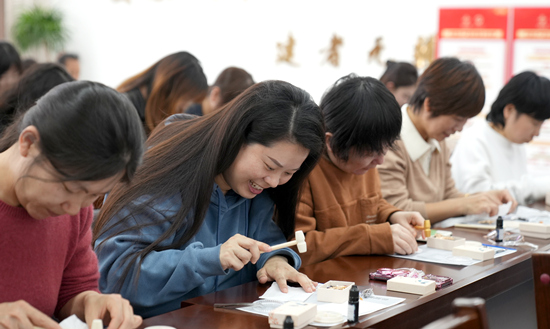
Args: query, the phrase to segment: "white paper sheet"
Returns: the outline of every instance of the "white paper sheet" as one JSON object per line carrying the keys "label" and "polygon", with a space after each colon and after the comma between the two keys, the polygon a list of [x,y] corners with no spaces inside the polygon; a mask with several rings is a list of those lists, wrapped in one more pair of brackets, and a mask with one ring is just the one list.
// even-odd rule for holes
{"label": "white paper sheet", "polygon": [[64,329],[88,329],[88,327],[86,323],[80,320],[77,316],[73,314],[62,321],[58,324]]}
{"label": "white paper sheet", "polygon": [[[475,260],[471,258],[467,257],[452,256],[452,251],[443,250],[434,248],[428,248],[427,245],[419,245],[419,252],[415,253],[411,255],[402,255],[394,254],[389,256],[400,258],[403,258],[418,261],[436,263],[449,265],[466,266],[476,264],[482,262],[479,260]],[[496,247],[492,247],[495,249],[495,258],[501,257],[516,252],[516,249],[505,249]]]}
{"label": "white paper sheet", "polygon": [[[347,311],[348,305],[346,302],[342,303],[330,303],[317,301],[317,293],[307,293],[301,288],[291,288],[302,290],[303,294],[295,290],[291,293],[290,289],[288,294],[284,294],[279,290],[278,285],[274,282],[270,288],[260,298],[267,300],[292,301],[298,301],[317,304],[317,312],[328,311],[332,311],[342,314],[342,316],[347,317]],[[365,315],[403,302],[406,298],[402,298],[373,295],[366,299],[360,299],[359,304],[359,315]],[[247,307],[238,308],[238,310],[265,316],[268,316],[269,310],[263,310],[258,307],[251,306]],[[324,326],[332,326],[342,322],[332,324],[316,323],[311,323],[311,325]],[[307,294],[308,296],[304,299]],[[294,297],[297,299],[292,299]]]}
{"label": "white paper sheet", "polygon": [[[491,220],[496,220],[498,216],[502,216],[504,220],[504,227],[510,229],[517,228],[522,221],[517,219],[520,218],[526,219],[530,222],[536,222],[543,218],[550,218],[550,212],[535,209],[523,206],[518,206],[515,212],[511,214],[507,214],[511,204],[505,204],[500,206],[499,207],[499,214],[495,216],[490,217],[486,214],[471,215],[451,218],[445,220],[435,224],[434,227],[442,228],[446,228],[454,226],[458,224],[476,224],[480,221]],[[490,230],[490,225],[487,225]]]}
{"label": "white paper sheet", "polygon": [[277,283],[273,282],[270,288],[261,296],[258,298],[263,299],[272,300],[284,302],[293,301],[298,301],[303,302],[309,298],[313,293],[307,293],[303,288],[299,287],[288,287],[288,293],[281,292]]}

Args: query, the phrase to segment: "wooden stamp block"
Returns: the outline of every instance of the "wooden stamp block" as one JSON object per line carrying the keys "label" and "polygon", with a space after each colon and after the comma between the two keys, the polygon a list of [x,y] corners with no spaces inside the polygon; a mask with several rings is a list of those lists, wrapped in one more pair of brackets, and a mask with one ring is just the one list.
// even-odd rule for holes
{"label": "wooden stamp block", "polygon": [[435,291],[436,287],[436,282],[432,280],[426,280],[417,278],[399,277],[395,277],[387,281],[387,290],[402,292],[407,293],[420,295],[424,295]]}

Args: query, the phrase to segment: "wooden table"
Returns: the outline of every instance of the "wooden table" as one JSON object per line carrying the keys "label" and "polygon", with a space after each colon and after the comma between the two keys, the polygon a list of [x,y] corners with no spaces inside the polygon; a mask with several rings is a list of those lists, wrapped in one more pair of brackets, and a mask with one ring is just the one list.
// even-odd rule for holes
{"label": "wooden table", "polygon": [[[354,256],[340,257],[317,264],[304,267],[300,270],[314,280],[320,282],[331,280],[355,281],[356,285],[373,287],[375,294],[406,298],[401,304],[360,317],[360,322],[352,326],[345,324],[333,328],[418,328],[441,317],[450,313],[451,302],[458,297],[481,297],[487,299],[495,296],[501,292],[531,280],[533,276],[531,257],[532,250],[520,248],[516,253],[466,267],[435,264],[385,256]],[[213,303],[253,302],[271,285],[261,285],[255,281],[211,294],[190,299],[182,303],[182,309],[144,320],[142,327],[157,325],[170,325],[178,329],[191,328],[269,328],[267,318],[234,310],[219,310],[212,307]],[[423,297],[415,295],[387,291],[385,282],[369,280],[369,273],[383,267],[390,268],[416,268],[426,273],[453,277],[454,284]],[[453,235],[463,237],[470,240],[487,242],[483,237],[484,231],[452,229]],[[550,250],[549,241],[529,238],[527,241],[538,245],[540,250]]]}

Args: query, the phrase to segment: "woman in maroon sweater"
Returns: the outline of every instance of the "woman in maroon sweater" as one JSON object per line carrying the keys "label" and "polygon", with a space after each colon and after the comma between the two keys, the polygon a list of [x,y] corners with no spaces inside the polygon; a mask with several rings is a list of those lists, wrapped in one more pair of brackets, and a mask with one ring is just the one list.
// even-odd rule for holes
{"label": "woman in maroon sweater", "polygon": [[135,315],[128,301],[117,295],[100,294],[98,288],[98,270],[97,259],[91,247],[92,202],[100,194],[108,192],[117,181],[130,181],[141,159],[143,152],[143,133],[139,118],[132,105],[123,95],[101,84],[83,81],[64,83],[51,90],[6,130],[0,142],[0,255],[0,328],[30,328],[37,326],[49,329],[60,329],[51,316],[61,320],[73,314],[86,321],[90,327],[94,319],[110,319],[108,329],[130,329],[141,325],[141,318]]}

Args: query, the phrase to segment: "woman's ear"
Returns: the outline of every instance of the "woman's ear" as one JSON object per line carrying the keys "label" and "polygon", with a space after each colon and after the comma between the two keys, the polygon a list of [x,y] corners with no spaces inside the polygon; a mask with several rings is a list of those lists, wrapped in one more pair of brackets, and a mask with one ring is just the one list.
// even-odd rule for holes
{"label": "woman's ear", "polygon": [[516,114],[517,117],[517,111],[514,105],[512,104],[508,104],[504,107],[503,112],[503,114],[505,122],[515,114]]}
{"label": "woman's ear", "polygon": [[431,113],[430,102],[430,98],[428,97],[426,97],[423,104],[423,108],[425,109],[427,113]]}
{"label": "woman's ear", "polygon": [[211,105],[211,107],[213,110],[219,108],[221,105],[221,89],[217,86],[213,86],[208,97]]}
{"label": "woman's ear", "polygon": [[330,141],[333,136],[333,134],[329,132],[326,132],[325,135],[325,142],[327,149],[328,152],[331,153],[332,153],[332,150],[330,146]]}
{"label": "woman's ear", "polygon": [[385,83],[385,85],[389,91],[390,90],[391,92],[395,91],[395,86],[394,82],[390,81],[389,81]]}
{"label": "woman's ear", "polygon": [[34,153],[40,153],[37,146],[37,142],[41,139],[39,133],[36,127],[31,125],[27,127],[23,130],[19,136],[19,141],[18,139],[19,147],[19,151],[21,156],[26,157],[30,155],[38,155]]}

